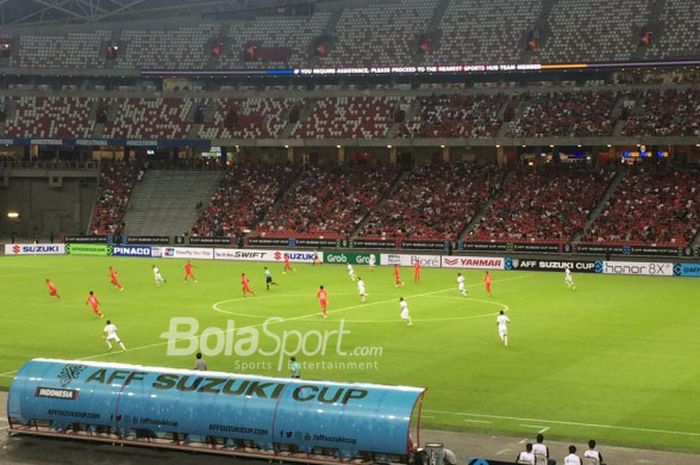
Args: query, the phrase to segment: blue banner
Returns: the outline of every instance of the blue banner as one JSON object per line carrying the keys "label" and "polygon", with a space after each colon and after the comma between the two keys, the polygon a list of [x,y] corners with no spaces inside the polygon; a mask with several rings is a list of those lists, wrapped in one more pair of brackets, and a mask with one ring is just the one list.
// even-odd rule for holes
{"label": "blue banner", "polygon": [[152,257],[152,250],[151,246],[121,245],[114,245],[112,249],[112,255],[115,256],[145,257]]}
{"label": "blue banner", "polygon": [[13,425],[30,425],[26,433],[31,434],[37,421],[54,432],[60,432],[75,422],[109,431],[123,438],[134,440],[142,437],[165,438],[174,434],[187,435],[190,442],[206,443],[212,437],[231,442],[252,441],[263,451],[278,450],[280,445],[292,445],[300,452],[308,454],[319,446],[336,450],[340,459],[349,459],[368,451],[389,454],[407,455],[410,422],[418,402],[425,390],[421,388],[264,377],[220,372],[209,372],[109,363],[44,359],[35,359],[26,363],[18,372],[8,394],[8,416],[13,419]]}
{"label": "blue banner", "polygon": [[686,277],[700,277],[700,264],[680,263],[674,264],[674,269],[673,271],[675,276]]}

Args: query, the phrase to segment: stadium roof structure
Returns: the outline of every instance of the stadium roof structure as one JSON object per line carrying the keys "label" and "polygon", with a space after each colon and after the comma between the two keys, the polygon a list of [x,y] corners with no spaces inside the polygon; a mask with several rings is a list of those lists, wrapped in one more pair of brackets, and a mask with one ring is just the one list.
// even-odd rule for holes
{"label": "stadium roof structure", "polygon": [[124,21],[154,17],[199,16],[219,12],[241,12],[275,8],[280,8],[315,3],[314,0],[152,0],[0,0],[0,25],[7,27],[20,27],[44,25],[56,25]]}

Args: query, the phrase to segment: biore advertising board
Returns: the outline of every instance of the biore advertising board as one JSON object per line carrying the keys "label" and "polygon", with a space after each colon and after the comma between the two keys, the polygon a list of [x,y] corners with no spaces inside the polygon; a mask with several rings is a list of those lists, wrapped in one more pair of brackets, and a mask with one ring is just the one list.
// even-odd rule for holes
{"label": "biore advertising board", "polygon": [[504,269],[509,270],[534,271],[564,271],[567,267],[571,272],[586,273],[600,273],[604,262],[591,260],[587,261],[575,260],[550,260],[522,259],[507,257],[504,262]]}
{"label": "biore advertising board", "polygon": [[453,256],[442,256],[441,267],[446,268],[473,269],[485,269],[500,270],[504,269],[504,259],[501,257],[487,257]]}
{"label": "biore advertising board", "polygon": [[400,254],[380,254],[380,264],[392,266],[394,265],[405,266],[414,266],[417,261],[424,267],[431,268],[437,268],[441,267],[441,256],[437,255]]}
{"label": "biore advertising board", "polygon": [[162,247],[162,256],[165,258],[190,259],[214,259],[214,248],[182,247]]}
{"label": "biore advertising board", "polygon": [[674,266],[672,263],[652,262],[613,261],[604,261],[602,264],[602,273],[607,274],[650,276],[674,276]]}
{"label": "biore advertising board", "polygon": [[6,255],[56,255],[65,253],[65,244],[38,244],[5,244],[4,250]]}

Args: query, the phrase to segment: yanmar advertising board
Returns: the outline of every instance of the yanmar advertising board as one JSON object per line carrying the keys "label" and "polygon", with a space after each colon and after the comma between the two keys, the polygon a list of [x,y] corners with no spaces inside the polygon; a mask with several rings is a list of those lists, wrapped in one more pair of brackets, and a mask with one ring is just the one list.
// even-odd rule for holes
{"label": "yanmar advertising board", "polygon": [[442,256],[442,261],[441,266],[445,268],[476,269],[504,270],[504,259],[501,257],[483,257],[461,256]]}
{"label": "yanmar advertising board", "polygon": [[437,268],[441,267],[441,257],[437,255],[400,254],[380,254],[380,264],[392,266],[394,265],[405,266],[413,266],[417,261],[420,262],[421,266],[428,268]]}
{"label": "yanmar advertising board", "polygon": [[162,247],[162,256],[165,258],[192,259],[214,259],[214,248],[181,247]]}
{"label": "yanmar advertising board", "polygon": [[59,255],[65,253],[65,244],[5,244],[5,255]]}

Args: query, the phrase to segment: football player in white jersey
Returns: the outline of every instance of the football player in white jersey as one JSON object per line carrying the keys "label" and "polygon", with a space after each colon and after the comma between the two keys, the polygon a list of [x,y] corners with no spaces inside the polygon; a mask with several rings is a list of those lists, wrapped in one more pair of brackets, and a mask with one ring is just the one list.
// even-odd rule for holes
{"label": "football player in white jersey", "polygon": [[407,322],[407,325],[410,326],[413,324],[409,311],[407,303],[402,296],[401,298],[400,296],[400,304],[401,312],[400,317]]}
{"label": "football player in white jersey", "polygon": [[154,278],[155,281],[158,286],[166,282],[164,278],[162,276],[159,269],[156,265],[153,265],[152,270],[153,270]]}
{"label": "football player in white jersey", "polygon": [[566,267],[565,268],[565,282],[568,288],[575,290],[576,288],[574,283],[573,280],[572,274],[568,266]]}
{"label": "football player in white jersey", "polygon": [[505,314],[504,310],[501,310],[497,319],[497,323],[499,335],[500,338],[503,342],[506,347],[508,346],[508,330],[507,326],[510,320]]}
{"label": "football player in white jersey", "polygon": [[108,346],[108,350],[112,350],[113,346],[112,345],[112,341],[116,342],[123,350],[127,350],[124,344],[119,337],[117,333],[117,327],[113,324],[108,319],[105,326],[103,330],[103,336]]}
{"label": "football player in white jersey", "polygon": [[360,297],[362,302],[365,302],[366,300],[367,295],[366,291],[365,284],[361,277],[358,277],[357,285],[358,291]]}
{"label": "football player in white jersey", "polygon": [[355,278],[355,273],[352,264],[347,263],[347,266],[348,274],[351,280],[351,281],[355,281],[356,277]]}
{"label": "football player in white jersey", "polygon": [[467,292],[465,286],[465,279],[460,272],[459,274],[458,272],[457,279],[458,289],[462,296],[468,297],[467,296]]}

